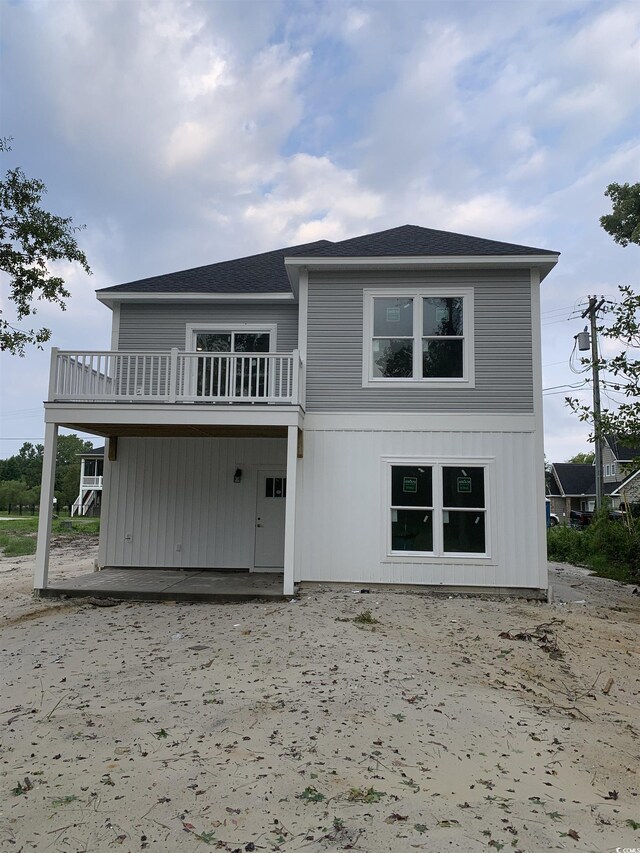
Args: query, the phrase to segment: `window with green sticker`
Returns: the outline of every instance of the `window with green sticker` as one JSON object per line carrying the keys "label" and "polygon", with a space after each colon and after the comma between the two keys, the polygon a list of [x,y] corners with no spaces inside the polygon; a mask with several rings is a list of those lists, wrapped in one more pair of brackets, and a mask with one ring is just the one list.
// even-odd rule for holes
{"label": "window with green sticker", "polygon": [[487,520],[486,475],[487,465],[471,464],[451,464],[426,460],[424,464],[389,463],[390,506],[389,548],[391,554],[409,553],[433,556],[463,556],[488,555],[489,550]]}

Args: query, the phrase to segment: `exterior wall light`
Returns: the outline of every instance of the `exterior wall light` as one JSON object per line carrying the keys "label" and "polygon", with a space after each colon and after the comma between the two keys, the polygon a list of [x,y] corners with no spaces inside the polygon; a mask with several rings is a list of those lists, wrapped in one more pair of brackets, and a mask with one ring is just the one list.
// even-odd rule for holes
{"label": "exterior wall light", "polygon": [[234,484],[235,483],[240,483],[242,478],[242,470],[238,467],[235,471],[233,479]]}

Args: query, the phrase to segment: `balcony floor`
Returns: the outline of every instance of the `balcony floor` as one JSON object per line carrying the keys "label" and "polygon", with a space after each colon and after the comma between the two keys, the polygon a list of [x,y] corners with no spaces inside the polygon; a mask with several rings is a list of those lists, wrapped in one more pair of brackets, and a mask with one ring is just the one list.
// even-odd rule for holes
{"label": "balcony floor", "polygon": [[100,571],[59,581],[39,592],[42,597],[83,597],[156,601],[170,600],[177,601],[207,601],[216,602],[253,600],[258,599],[283,600],[283,573],[233,572],[139,568],[106,568]]}

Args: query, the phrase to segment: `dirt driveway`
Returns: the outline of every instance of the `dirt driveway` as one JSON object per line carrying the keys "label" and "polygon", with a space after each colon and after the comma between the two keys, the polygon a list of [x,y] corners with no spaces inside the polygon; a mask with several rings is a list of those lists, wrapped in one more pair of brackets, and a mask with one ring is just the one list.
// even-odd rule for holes
{"label": "dirt driveway", "polygon": [[[81,602],[34,602],[29,595],[33,558],[0,559],[0,669],[3,683],[0,701],[0,850],[19,851],[203,850],[250,851],[424,851],[549,850],[609,851],[640,846],[640,597],[631,589],[564,568],[557,576],[585,603],[549,604],[440,597],[384,591],[356,592],[354,588],[308,588],[296,603],[196,604],[122,603],[108,609]],[[90,570],[96,544],[53,548],[53,574]]]}

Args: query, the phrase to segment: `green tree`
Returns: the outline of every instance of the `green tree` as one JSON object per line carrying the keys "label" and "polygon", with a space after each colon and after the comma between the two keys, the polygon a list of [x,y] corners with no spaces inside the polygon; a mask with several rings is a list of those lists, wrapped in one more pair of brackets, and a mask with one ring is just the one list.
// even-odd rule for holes
{"label": "green tree", "polygon": [[59,507],[72,505],[78,496],[79,492],[80,474],[80,463],[76,465],[70,465],[64,468],[59,478],[56,478],[58,485],[56,492]]}
{"label": "green tree", "polygon": [[595,453],[591,451],[577,453],[566,461],[569,463],[578,464],[593,464],[595,457]]}
{"label": "green tree", "polygon": [[79,438],[75,433],[68,435],[59,435],[57,443],[56,465],[59,467],[80,464],[78,457],[79,454],[93,450],[93,445],[91,441]]}
{"label": "green tree", "polygon": [[0,483],[0,508],[6,510],[10,505],[15,506],[19,504],[26,504],[24,498],[28,490],[24,480],[5,480]]}
{"label": "green tree", "polygon": [[[44,445],[25,442],[20,448],[17,454],[0,462],[0,500],[4,509],[9,504],[22,503],[26,505],[38,502],[42,472]],[[82,439],[73,433],[69,435],[59,435],[57,446],[55,491],[59,501],[65,505],[72,503],[78,495],[80,475],[80,464],[79,454],[91,450],[93,446],[91,441]]]}
{"label": "green tree", "polygon": [[25,481],[27,488],[31,488],[40,484],[42,473],[42,462],[44,449],[43,445],[39,444],[34,445],[26,441],[19,450],[18,457],[20,467],[21,477]]}
{"label": "green tree", "polygon": [[[640,346],[640,295],[627,285],[619,285],[619,301],[605,305],[605,320],[598,328],[599,333],[604,337],[616,342],[620,348],[619,353],[611,358],[600,358],[601,380],[609,390],[623,395],[624,399],[614,410],[603,409],[600,421],[600,437],[610,434],[615,434],[632,444],[640,441],[640,360],[637,356]],[[605,193],[612,200],[613,210],[611,214],[601,217],[600,223],[616,242],[625,247],[632,243],[640,245],[640,183],[619,185],[614,183],[609,185]],[[589,407],[581,404],[575,399],[567,398],[567,402],[583,421],[593,423],[593,413]]]}
{"label": "green tree", "polygon": [[[17,322],[37,313],[34,301],[43,300],[54,303],[65,309],[65,301],[70,295],[63,278],[50,270],[50,263],[60,261],[78,263],[87,274],[91,273],[85,254],[78,246],[75,235],[80,228],[72,225],[72,218],[55,215],[41,208],[41,199],[47,188],[41,180],[27,178],[20,168],[8,170],[0,184],[0,271],[5,274],[8,281],[8,299],[14,303]],[[23,356],[27,345],[41,346],[52,337],[49,328],[21,329],[0,316],[0,350]],[[0,142],[0,151],[10,151],[9,140],[2,138]]]}
{"label": "green tree", "polygon": [[622,185],[613,182],[607,188],[604,194],[611,199],[613,207],[612,213],[601,217],[600,224],[613,238],[617,242],[625,248],[630,242],[640,244],[640,182],[633,185],[626,183]]}

